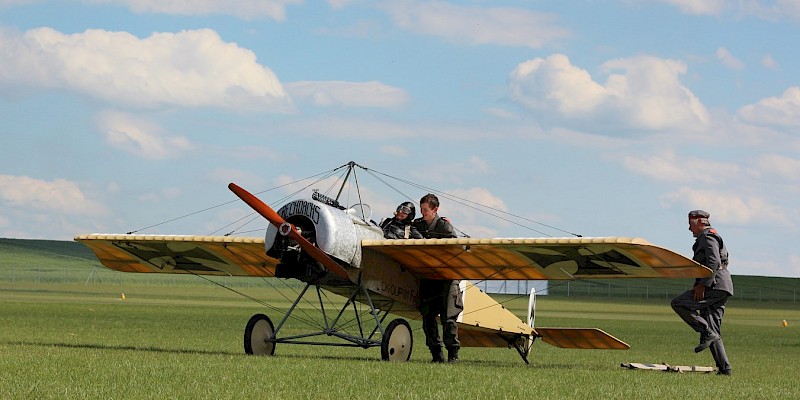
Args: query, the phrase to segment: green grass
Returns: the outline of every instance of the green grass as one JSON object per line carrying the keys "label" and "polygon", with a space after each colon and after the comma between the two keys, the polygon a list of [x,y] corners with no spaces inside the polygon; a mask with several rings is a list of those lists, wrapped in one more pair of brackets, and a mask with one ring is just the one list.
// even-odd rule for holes
{"label": "green grass", "polygon": [[[252,314],[263,312],[277,320],[277,313],[220,288],[45,284],[41,285],[0,285],[0,303],[3,328],[0,335],[0,397],[5,399],[50,398],[223,398],[330,399],[351,398],[390,399],[465,398],[469,399],[538,398],[745,398],[756,399],[795,398],[800,391],[794,364],[800,359],[800,311],[795,307],[767,307],[753,302],[728,307],[723,334],[735,374],[731,377],[691,373],[682,374],[651,371],[629,371],[618,367],[621,362],[662,362],[685,365],[714,365],[710,353],[692,353],[698,337],[673,314],[666,301],[636,302],[538,298],[537,325],[545,326],[599,327],[632,345],[629,351],[594,351],[557,349],[540,342],[534,345],[530,365],[525,365],[513,349],[463,349],[460,365],[431,365],[418,321],[412,321],[416,345],[410,363],[381,363],[378,349],[278,345],[275,357],[255,357],[243,355],[242,336],[245,323]],[[247,294],[285,309],[287,301],[275,291],[253,288]],[[525,310],[524,298],[506,302],[508,309]],[[296,330],[303,326],[293,321],[289,329]],[[126,300],[119,299],[124,288]],[[780,325],[785,318],[791,326]]]}
{"label": "green grass", "polygon": [[[598,327],[632,345],[628,351],[563,350],[536,342],[528,366],[510,349],[462,349],[460,365],[430,365],[419,321],[411,321],[415,344],[410,363],[381,363],[379,350],[278,344],[275,358],[244,356],[241,341],[246,321],[255,313],[266,313],[277,323],[281,313],[193,276],[124,274],[102,268],[88,249],[78,243],[0,239],[0,399],[95,399],[177,398],[182,399],[241,398],[306,399],[435,399],[604,398],[756,399],[797,398],[800,391],[794,364],[800,359],[800,309],[794,296],[800,291],[800,279],[734,276],[737,294],[729,304],[722,330],[735,375],[729,377],[692,373],[681,374],[652,371],[629,371],[618,367],[621,362],[665,362],[677,365],[714,365],[709,352],[694,354],[697,335],[670,310],[668,298],[690,286],[690,280],[630,280],[570,282],[568,296],[565,282],[552,282],[551,294],[537,299],[537,326]],[[287,309],[292,290],[269,288],[276,280],[216,278],[216,281],[276,307]],[[528,299],[507,295],[495,297],[519,316],[524,314]],[[290,319],[285,332],[300,332],[306,325]],[[305,303],[302,309],[317,320],[321,316]]]}

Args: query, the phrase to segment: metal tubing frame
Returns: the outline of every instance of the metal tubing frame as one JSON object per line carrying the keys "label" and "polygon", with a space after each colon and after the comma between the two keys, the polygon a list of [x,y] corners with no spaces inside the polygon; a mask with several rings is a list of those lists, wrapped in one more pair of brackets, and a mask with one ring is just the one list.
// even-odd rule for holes
{"label": "metal tubing frame", "polygon": [[[367,289],[360,285],[355,285],[352,293],[335,317],[330,322],[321,295],[322,286],[315,284],[318,299],[323,319],[323,330],[278,338],[278,333],[312,285],[308,282],[274,330],[273,337],[267,340],[276,343],[346,347],[356,347],[367,348],[381,346],[382,340],[373,339],[375,335],[379,330],[382,338],[385,331],[383,324],[390,310],[381,311],[376,309]],[[374,318],[376,325],[368,337],[364,337],[363,323],[358,314],[355,298],[362,290],[367,300],[367,304],[370,308],[370,313]],[[340,332],[335,327],[351,304],[360,335],[356,336]],[[299,340],[323,335],[336,337],[345,341],[347,343],[339,343]]]}

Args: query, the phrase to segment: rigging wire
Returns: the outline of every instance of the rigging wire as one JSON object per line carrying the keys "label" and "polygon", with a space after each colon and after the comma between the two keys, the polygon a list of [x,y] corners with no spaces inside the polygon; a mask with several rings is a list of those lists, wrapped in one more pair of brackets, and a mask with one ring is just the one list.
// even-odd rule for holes
{"label": "rigging wire", "polygon": [[[127,232],[128,235],[136,233],[182,219],[199,214],[224,206],[239,202],[241,200],[237,198],[229,201],[212,206],[196,211],[170,219],[148,226]],[[282,188],[300,182],[317,177],[318,176],[331,173],[348,165],[344,165],[331,170],[322,172],[296,181],[291,182],[258,192],[253,193],[257,195]],[[224,226],[216,231],[226,228]],[[291,196],[298,192],[294,192]],[[285,200],[288,197],[284,197]],[[304,188],[300,190],[306,189]]]}
{"label": "rigging wire", "polygon": [[[413,187],[442,195],[442,196],[455,201],[457,203],[479,211],[483,212],[519,226],[523,227],[544,235],[551,236],[535,229],[478,208],[481,207],[497,213],[520,219],[577,237],[582,237],[582,235],[559,228],[534,220],[518,215],[472,201],[468,199],[441,191],[422,185],[411,182],[402,178],[397,177],[378,171],[361,167],[366,170],[379,174],[406,184]],[[475,204],[477,207],[470,205]],[[381,180],[382,182],[386,183],[385,181]]]}
{"label": "rigging wire", "polygon": [[[388,182],[388,178],[415,188],[437,194],[453,202],[461,205],[546,236],[553,236],[508,218],[515,218],[577,237],[583,237],[581,235],[534,220],[469,200],[462,197],[441,191],[350,162],[336,168],[255,193],[258,195],[311,179],[316,178],[313,182],[285,196],[272,204],[279,204],[318,183],[333,176],[339,171],[348,166],[332,183],[325,193],[330,193],[338,183],[342,182],[337,199],[346,185],[346,180],[352,171],[356,184],[356,193],[364,215],[362,198],[357,176],[353,167],[357,166],[398,194],[410,201],[415,202],[412,198]],[[195,215],[223,206],[238,202],[239,198],[229,201],[129,232],[131,234]],[[230,287],[189,271],[200,278],[231,291],[277,312],[286,312],[278,308]],[[228,236],[236,233],[244,233],[261,230],[239,231],[245,226],[260,218],[254,212],[216,230],[212,234],[250,218],[246,222],[224,235]],[[304,314],[305,318],[291,313],[293,318],[312,326],[316,326],[315,319],[300,307],[296,307]],[[495,307],[528,296],[528,294],[522,294],[483,308]],[[292,302],[283,291],[274,286],[270,280],[263,278],[266,283],[281,294],[287,301]],[[317,305],[303,296],[303,300],[318,311],[322,311]],[[566,285],[571,281],[578,281],[592,278],[585,276],[566,281]],[[326,291],[320,291],[330,305],[334,304],[328,297]],[[493,276],[509,271],[505,268],[494,272]],[[342,324],[345,328],[354,324],[352,319]],[[286,287],[292,289],[298,297],[299,292],[286,283]],[[477,282],[483,282],[491,280],[491,276]],[[550,287],[559,287],[565,283],[559,283]],[[362,311],[361,315],[371,315],[371,311],[367,313]],[[358,314],[358,309],[354,302],[355,310]],[[467,313],[476,312],[483,309],[479,309]]]}

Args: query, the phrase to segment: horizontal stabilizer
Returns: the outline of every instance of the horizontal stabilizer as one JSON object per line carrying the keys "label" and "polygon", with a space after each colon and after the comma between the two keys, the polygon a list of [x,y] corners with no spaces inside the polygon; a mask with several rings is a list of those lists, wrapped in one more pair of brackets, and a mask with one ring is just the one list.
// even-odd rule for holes
{"label": "horizontal stabilizer", "polygon": [[709,373],[715,371],[717,368],[706,366],[675,366],[667,364],[657,364],[635,363],[622,363],[621,367],[629,369],[633,369],[656,370],[672,372],[700,372]]}
{"label": "horizontal stabilizer", "polygon": [[557,347],[573,349],[607,349],[626,350],[630,348],[628,344],[618,339],[599,329],[593,328],[542,328],[536,327],[535,331],[544,342]]}

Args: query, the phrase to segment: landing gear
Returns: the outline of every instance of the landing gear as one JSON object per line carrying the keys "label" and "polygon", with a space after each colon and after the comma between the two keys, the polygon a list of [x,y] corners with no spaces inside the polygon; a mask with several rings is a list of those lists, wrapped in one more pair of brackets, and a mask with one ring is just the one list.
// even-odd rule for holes
{"label": "landing gear", "polygon": [[413,336],[410,326],[406,320],[398,318],[390,322],[383,335],[381,342],[381,359],[387,361],[394,361],[405,362],[409,360],[413,346]]}
{"label": "landing gear", "polygon": [[[361,285],[334,287],[335,293],[348,297],[337,313],[329,312],[326,308],[321,287],[317,285],[307,284],[277,325],[273,325],[272,321],[264,314],[253,315],[248,322],[244,334],[244,349],[246,354],[272,356],[278,343],[366,348],[380,347],[382,360],[405,362],[410,359],[413,342],[412,331],[408,322],[401,318],[394,319],[384,328],[383,324],[391,309],[391,303],[384,300],[376,306],[370,297],[368,290]],[[314,288],[317,293],[318,307],[322,314],[322,321],[314,321],[322,324],[317,330],[291,335],[284,335],[279,333],[286,322],[310,288]],[[369,310],[359,310],[355,303],[363,303],[369,306]],[[317,337],[340,339],[344,343],[325,339],[318,340]],[[352,318],[345,318],[347,311],[353,311]]]}
{"label": "landing gear", "polygon": [[275,349],[275,330],[272,322],[265,314],[256,314],[251,317],[246,326],[244,334],[244,349],[246,354],[253,355],[261,355],[270,356],[274,355]]}

